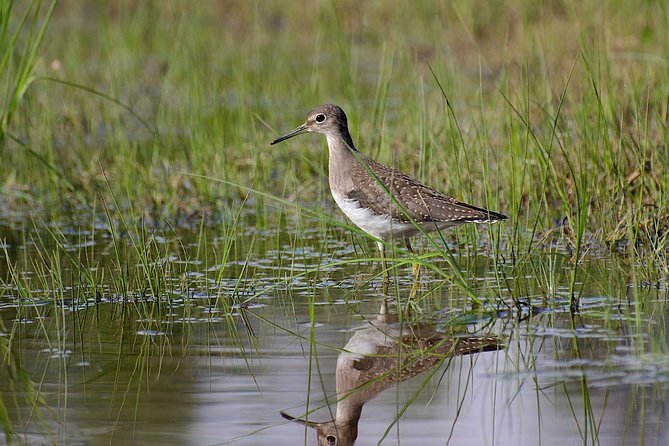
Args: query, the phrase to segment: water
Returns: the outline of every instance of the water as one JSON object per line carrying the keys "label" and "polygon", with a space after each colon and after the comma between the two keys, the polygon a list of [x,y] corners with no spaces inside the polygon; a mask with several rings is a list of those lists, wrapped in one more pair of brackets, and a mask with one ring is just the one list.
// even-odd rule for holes
{"label": "water", "polygon": [[[59,244],[44,230],[5,223],[0,226],[0,239],[7,258],[0,267],[0,341],[4,354],[0,390],[18,444],[118,445],[317,444],[314,430],[281,417],[280,410],[298,417],[313,409],[310,420],[327,421],[334,410],[337,357],[354,334],[376,321],[382,300],[377,269],[370,262],[343,264],[339,261],[365,257],[366,241],[358,238],[354,249],[345,230],[324,237],[319,228],[286,228],[286,235],[250,227],[235,233],[186,229],[156,231],[145,238],[125,235],[117,242],[104,225],[60,226],[65,237]],[[669,360],[667,345],[667,290],[663,283],[634,285],[625,257],[607,256],[588,257],[578,269],[577,284],[582,293],[583,312],[572,318],[568,310],[569,253],[548,247],[515,264],[507,252],[496,274],[482,239],[476,256],[464,241],[448,240],[460,245],[458,261],[482,298],[499,296],[505,302],[520,302],[519,307],[487,307],[484,314],[471,312],[459,288],[426,272],[422,290],[436,289],[421,302],[420,322],[434,324],[444,337],[454,317],[465,315],[456,329],[474,334],[499,336],[506,348],[444,361],[426,372],[382,391],[363,406],[357,444],[386,444],[457,445],[666,444],[669,439],[666,396],[669,389]],[[394,272],[401,279],[390,295],[406,298],[410,287],[410,267]],[[228,255],[223,255],[227,240],[234,241]],[[449,269],[443,260],[434,260],[442,268]],[[503,287],[493,288],[501,276]]]}

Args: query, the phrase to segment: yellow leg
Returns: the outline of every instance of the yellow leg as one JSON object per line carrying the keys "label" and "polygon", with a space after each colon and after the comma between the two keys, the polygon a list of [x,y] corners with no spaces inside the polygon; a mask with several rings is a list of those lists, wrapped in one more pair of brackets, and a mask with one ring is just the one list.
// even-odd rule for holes
{"label": "yellow leg", "polygon": [[[416,262],[412,262],[412,269],[413,281],[412,288],[410,296],[410,300],[411,299],[415,298],[417,294],[420,287],[420,264]],[[413,255],[415,254],[411,245],[409,239],[405,239],[405,244],[410,253]]]}
{"label": "yellow leg", "polygon": [[387,263],[385,257],[385,246],[381,242],[377,242],[377,245],[382,262],[383,276],[384,274],[383,281],[383,292],[384,296],[388,294],[388,290],[390,283],[390,277]]}

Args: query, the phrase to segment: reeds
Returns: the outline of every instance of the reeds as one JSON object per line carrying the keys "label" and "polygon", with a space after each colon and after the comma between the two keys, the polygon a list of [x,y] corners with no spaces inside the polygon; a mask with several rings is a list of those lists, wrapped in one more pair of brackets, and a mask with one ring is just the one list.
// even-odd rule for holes
{"label": "reeds", "polygon": [[[328,195],[325,146],[321,138],[305,138],[277,148],[267,146],[280,130],[295,125],[312,106],[333,101],[347,110],[358,149],[464,201],[505,213],[511,220],[495,226],[459,228],[421,239],[416,257],[393,245],[388,253],[394,281],[390,296],[405,303],[410,262],[417,261],[427,273],[417,304],[426,314],[444,312],[469,324],[498,319],[499,312],[519,316],[538,306],[555,311],[533,323],[575,328],[587,322],[629,335],[640,357],[668,351],[654,325],[662,324],[668,275],[669,157],[667,127],[669,89],[667,11],[661,4],[618,1],[540,4],[532,1],[479,5],[466,1],[437,3],[245,2],[115,1],[91,9],[75,1],[19,4],[10,0],[0,5],[0,203],[0,246],[6,247],[0,269],[0,298],[13,303],[11,323],[0,321],[0,364],[27,398],[19,406],[46,407],[38,379],[26,371],[11,342],[21,337],[21,317],[40,319],[40,334],[57,352],[73,341],[71,327],[107,330],[121,351],[138,332],[153,334],[137,337],[137,399],[147,376],[158,378],[163,370],[143,368],[150,357],[165,355],[170,341],[186,349],[194,328],[187,322],[177,331],[175,321],[207,320],[237,346],[244,366],[252,376],[258,325],[296,335],[301,302],[307,301],[309,358],[316,358],[316,321],[325,309],[316,302],[344,302],[350,314],[360,315],[379,298],[380,271],[372,240],[343,219]],[[583,444],[597,442],[598,415],[586,404],[573,416],[583,427]],[[0,421],[9,440],[25,420],[13,418],[6,395],[0,395]],[[276,308],[260,315],[244,310],[270,297]],[[516,370],[535,367],[536,349],[516,362]],[[591,296],[608,296],[618,304],[591,305]],[[581,401],[589,402],[589,382],[581,380]],[[510,318],[504,330],[522,330],[522,322]],[[575,337],[568,353],[583,353]],[[40,430],[50,429],[39,414]],[[123,381],[118,388],[136,389]],[[570,312],[568,323],[558,318]]]}

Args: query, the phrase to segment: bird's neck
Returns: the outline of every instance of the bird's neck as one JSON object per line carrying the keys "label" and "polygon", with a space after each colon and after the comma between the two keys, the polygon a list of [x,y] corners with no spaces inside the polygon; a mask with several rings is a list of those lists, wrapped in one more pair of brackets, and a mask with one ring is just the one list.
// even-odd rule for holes
{"label": "bird's neck", "polygon": [[338,426],[353,426],[357,427],[361,415],[364,402],[356,401],[348,401],[345,399],[337,404],[336,417],[335,419]]}
{"label": "bird's neck", "polygon": [[355,147],[352,139],[347,129],[343,128],[339,133],[326,135],[329,151],[329,179],[330,187],[332,192],[345,193],[354,189],[353,178],[353,172],[361,169],[360,160],[366,158]]}
{"label": "bird's neck", "polygon": [[350,134],[347,128],[343,126],[337,134],[328,134],[326,135],[329,148],[331,154],[334,152],[339,152],[346,153],[352,151],[358,152],[356,149]]}

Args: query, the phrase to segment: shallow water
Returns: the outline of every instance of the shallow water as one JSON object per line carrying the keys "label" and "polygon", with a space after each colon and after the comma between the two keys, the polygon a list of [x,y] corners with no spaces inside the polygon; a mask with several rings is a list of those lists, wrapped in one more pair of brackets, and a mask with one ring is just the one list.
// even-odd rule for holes
{"label": "shallow water", "polygon": [[[378,269],[373,262],[340,265],[339,260],[365,257],[366,241],[357,238],[355,251],[345,230],[325,237],[318,229],[301,229],[299,241],[279,238],[275,233],[236,232],[234,246],[221,265],[226,236],[215,231],[204,233],[187,230],[156,232],[144,239],[127,236],[118,241],[106,230],[93,225],[66,230],[60,246],[44,231],[2,223],[0,235],[7,259],[0,267],[0,333],[13,353],[4,357],[0,390],[19,444],[245,444],[316,444],[315,431],[280,417],[280,410],[300,417],[311,409],[310,420],[327,421],[335,409],[335,373],[338,355],[354,333],[376,320],[382,299]],[[635,286],[626,272],[626,259],[613,256],[586,259],[580,267],[577,282],[582,294],[582,313],[572,317],[568,309],[568,255],[555,249],[537,252],[522,265],[503,255],[497,275],[482,241],[477,255],[467,256],[472,246],[449,239],[461,253],[457,259],[482,298],[499,294],[491,287],[503,276],[498,302],[481,313],[471,312],[459,288],[426,272],[421,291],[436,288],[419,304],[424,311],[414,319],[435,324],[443,334],[455,316],[463,316],[457,330],[502,338],[506,349],[445,360],[434,369],[384,390],[364,405],[357,444],[392,444],[455,445],[666,444],[669,439],[666,395],[669,388],[666,286]],[[410,284],[410,267],[394,272],[400,283],[392,287],[390,300],[406,298]],[[73,265],[75,259],[96,277],[94,285]],[[32,407],[29,396],[39,395],[39,403]],[[143,247],[146,258],[138,254],[137,246]]]}

